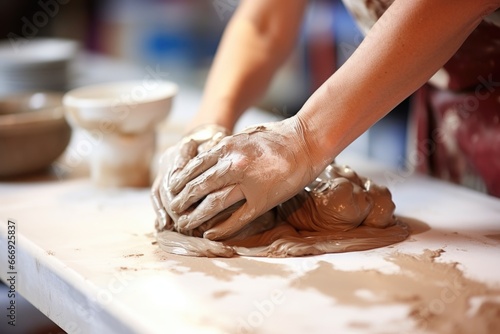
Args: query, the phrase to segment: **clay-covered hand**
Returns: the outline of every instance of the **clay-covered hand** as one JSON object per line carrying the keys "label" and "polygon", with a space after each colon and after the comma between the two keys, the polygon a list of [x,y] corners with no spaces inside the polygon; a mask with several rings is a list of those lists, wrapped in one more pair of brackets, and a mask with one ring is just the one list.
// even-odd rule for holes
{"label": "clay-covered hand", "polygon": [[170,208],[170,203],[173,199],[173,195],[168,188],[169,180],[182,170],[189,160],[196,156],[199,153],[207,150],[215,145],[224,137],[230,134],[226,128],[213,124],[208,124],[196,128],[182,138],[180,142],[166,150],[160,158],[158,173],[151,189],[151,199],[157,216],[155,226],[157,230],[167,229],[171,229],[179,217]]}
{"label": "clay-covered hand", "polygon": [[242,229],[249,223],[270,209],[292,197],[300,191],[324,169],[327,163],[319,163],[312,158],[311,146],[305,135],[305,128],[297,116],[282,121],[251,127],[239,133],[225,138],[213,148],[197,156],[186,164],[176,177],[171,178],[170,188],[175,197],[171,202],[171,210],[180,215],[176,225],[185,231],[194,229],[242,199],[244,203],[225,221],[209,229],[204,233],[204,237],[213,240],[221,240],[231,236]]}

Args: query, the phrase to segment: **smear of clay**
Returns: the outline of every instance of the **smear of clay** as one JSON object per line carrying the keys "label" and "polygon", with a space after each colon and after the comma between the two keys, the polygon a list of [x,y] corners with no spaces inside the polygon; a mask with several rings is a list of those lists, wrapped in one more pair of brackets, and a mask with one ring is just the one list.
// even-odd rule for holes
{"label": "smear of clay", "polygon": [[[178,270],[177,274],[181,275],[187,272],[199,273],[225,281],[232,281],[237,275],[248,275],[254,277],[273,276],[290,278],[290,287],[302,290],[314,290],[330,298],[334,304],[358,307],[367,307],[383,305],[405,304],[409,306],[408,317],[414,319],[418,328],[425,331],[441,333],[500,333],[500,287],[490,287],[483,283],[466,277],[455,262],[445,263],[436,261],[444,251],[438,248],[437,250],[426,250],[421,254],[403,254],[395,251],[385,259],[401,268],[398,273],[388,274],[375,270],[345,271],[337,269],[329,262],[319,261],[317,267],[298,276],[286,265],[270,263],[244,258],[235,258],[215,260],[157,253],[161,259],[176,262],[175,267],[187,268],[187,271]],[[353,328],[369,328],[369,323],[359,321],[351,324]],[[230,291],[221,290],[214,293],[214,298],[222,298],[228,295]],[[485,301],[473,308],[471,300],[485,297]]]}
{"label": "smear of clay", "polygon": [[173,261],[177,264],[168,270],[177,274],[183,274],[187,272],[192,273],[198,273],[224,281],[231,281],[236,276],[244,274],[253,277],[275,276],[278,277],[287,277],[293,273],[287,266],[238,257],[233,258],[207,261],[207,258],[181,256],[173,254],[166,255],[162,252],[158,252],[157,255],[160,260],[165,261]]}
{"label": "smear of clay", "polygon": [[213,298],[220,299],[218,298],[223,298],[228,295],[234,293],[228,290],[218,290],[220,291],[216,291],[212,294]]}
{"label": "smear of clay", "polygon": [[129,255],[124,255],[124,257],[140,257],[145,255],[143,254],[127,254]]}
{"label": "smear of clay", "polygon": [[488,235],[485,235],[485,237],[498,241],[500,241],[500,234],[492,234]]}
{"label": "smear of clay", "polygon": [[[333,303],[361,307],[389,304],[404,303],[410,306],[409,316],[415,320],[419,328],[442,333],[498,333],[500,329],[500,305],[490,298],[500,298],[500,288],[491,288],[483,283],[466,278],[457,267],[457,263],[444,263],[436,262],[435,258],[440,256],[443,250],[431,251],[427,250],[421,255],[413,255],[397,253],[392,254],[387,260],[399,266],[401,270],[398,274],[385,274],[375,270],[355,271],[343,271],[335,269],[330,263],[321,261],[317,268],[293,280],[291,286],[300,289],[313,289],[331,298]],[[470,302],[473,297],[485,297],[490,299],[482,304],[477,311],[470,314]]]}
{"label": "smear of clay", "polygon": [[204,232],[238,209],[244,203],[238,203],[219,216],[194,230],[186,231],[176,231],[175,226],[171,226],[172,230],[163,230],[158,232],[157,239],[161,248],[167,252],[182,255],[212,257],[231,257],[235,255],[279,257],[312,255],[371,249],[390,245],[406,239],[410,232],[407,224],[397,219],[394,215],[395,206],[388,189],[358,175],[349,167],[330,164],[317,179],[297,195],[256,219],[237,234],[221,241],[213,241],[203,238]]}

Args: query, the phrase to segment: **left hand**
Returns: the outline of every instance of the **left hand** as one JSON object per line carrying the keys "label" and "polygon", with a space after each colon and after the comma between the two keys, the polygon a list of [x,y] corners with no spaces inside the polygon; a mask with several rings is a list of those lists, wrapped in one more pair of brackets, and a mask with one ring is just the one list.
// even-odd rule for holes
{"label": "left hand", "polygon": [[225,136],[229,135],[229,130],[221,126],[214,124],[206,124],[196,128],[182,138],[182,140],[175,145],[167,149],[160,158],[158,173],[151,190],[151,200],[157,216],[155,226],[157,230],[172,229],[177,221],[178,217],[170,208],[170,203],[173,199],[173,195],[170,191],[168,187],[169,180],[182,170],[188,161],[200,153],[212,147],[217,143]]}
{"label": "left hand", "polygon": [[[327,163],[316,163],[312,157],[311,147],[305,134],[305,127],[297,116],[282,121],[248,128],[242,132],[225,138],[216,146],[192,159],[175,178],[171,179],[170,188],[175,197],[171,202],[171,210],[177,214],[182,214],[176,223],[182,230],[191,230],[196,228],[239,201],[245,200],[244,204],[239,208],[225,221],[206,231],[204,237],[213,240],[220,240],[229,237],[242,229],[249,223],[270,209],[292,197],[301,190],[323,170]],[[187,213],[188,209],[193,211]]]}

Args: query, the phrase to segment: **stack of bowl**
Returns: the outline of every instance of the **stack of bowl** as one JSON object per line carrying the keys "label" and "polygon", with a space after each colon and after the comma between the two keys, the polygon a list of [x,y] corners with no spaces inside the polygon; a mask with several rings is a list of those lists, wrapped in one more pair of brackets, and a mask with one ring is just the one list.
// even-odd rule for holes
{"label": "stack of bowl", "polygon": [[18,42],[7,40],[0,42],[0,96],[5,96],[14,93],[30,91],[63,91],[68,88],[69,76],[71,62],[74,58],[78,50],[78,43],[71,40],[59,39],[41,38]]}

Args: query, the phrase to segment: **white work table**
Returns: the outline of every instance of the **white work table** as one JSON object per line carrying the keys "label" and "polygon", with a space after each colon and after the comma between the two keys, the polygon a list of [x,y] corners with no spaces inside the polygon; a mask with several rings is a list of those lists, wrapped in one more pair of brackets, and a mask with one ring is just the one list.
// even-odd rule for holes
{"label": "white work table", "polygon": [[[4,282],[8,277],[6,243],[8,218],[16,222],[16,289],[29,301],[66,331],[73,333],[343,333],[391,333],[414,332],[415,321],[407,315],[408,309],[404,303],[385,303],[371,307],[345,305],[334,298],[334,291],[344,287],[326,284],[332,277],[313,275],[320,263],[329,263],[338,270],[355,271],[371,269],[382,272],[396,272],[399,268],[387,260],[387,256],[394,253],[421,254],[425,249],[445,251],[438,260],[445,262],[458,262],[465,276],[497,288],[500,284],[500,201],[472,191],[420,176],[402,174],[397,183],[389,184],[399,215],[427,223],[430,228],[394,246],[368,251],[285,259],[236,258],[225,259],[192,258],[166,254],[160,250],[154,239],[154,214],[149,197],[149,189],[103,189],[93,186],[84,172],[61,180],[28,178],[21,181],[0,183],[0,276]],[[337,161],[351,166],[380,183],[387,184],[387,172],[384,167],[346,152]],[[248,124],[265,120],[265,115],[253,110],[245,118]],[[182,100],[192,98],[184,95],[174,107],[174,116],[184,112]],[[19,316],[18,321],[30,321]]]}
{"label": "white work table", "polygon": [[[153,229],[154,214],[149,199],[149,190],[106,190],[95,188],[86,178],[64,181],[0,184],[0,240],[2,252],[0,278],[7,279],[6,254],[7,218],[15,219],[17,228],[16,259],[17,289],[24,297],[69,333],[237,333],[240,326],[254,325],[256,333],[319,333],[346,332],[353,329],[349,325],[361,319],[375,327],[357,328],[355,332],[373,332],[373,328],[386,332],[412,332],[413,321],[407,317],[404,305],[382,305],[378,309],[338,305],[326,292],[311,286],[307,289],[299,289],[292,283],[310,274],[321,260],[331,263],[335,268],[350,271],[370,268],[383,271],[394,268],[383,258],[392,252],[421,253],[423,249],[445,249],[442,261],[457,261],[466,275],[494,286],[500,283],[499,251],[500,241],[484,236],[500,236],[500,204],[497,200],[443,183],[412,176],[392,189],[399,214],[426,222],[432,228],[392,247],[368,251],[289,259],[262,259],[244,258],[222,259],[192,258],[165,254],[154,244]],[[380,177],[382,170],[365,165],[362,169],[370,176]],[[29,321],[18,315],[17,321]],[[326,282],[332,277],[317,278]],[[331,286],[332,291],[343,286]]]}

